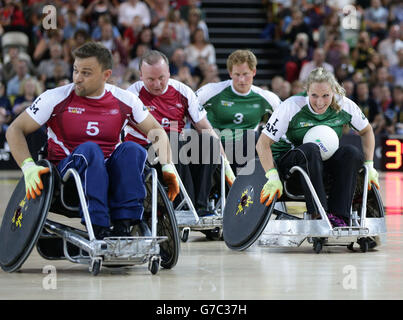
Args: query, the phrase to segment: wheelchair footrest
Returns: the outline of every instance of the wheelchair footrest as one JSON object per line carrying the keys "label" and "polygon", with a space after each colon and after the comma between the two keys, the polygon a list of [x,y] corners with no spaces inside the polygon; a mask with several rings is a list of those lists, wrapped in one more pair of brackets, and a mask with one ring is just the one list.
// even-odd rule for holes
{"label": "wheelchair footrest", "polygon": [[187,227],[198,224],[197,218],[195,216],[192,211],[180,210],[175,210],[174,212],[178,227]]}
{"label": "wheelchair footrest", "polygon": [[158,244],[168,239],[168,237],[112,237],[106,238],[100,241],[96,241],[95,249],[93,253],[97,256],[103,256],[105,262],[112,261],[116,262],[117,261],[126,262],[142,260],[146,261],[150,255],[158,255],[160,250]]}
{"label": "wheelchair footrest", "polygon": [[222,223],[223,219],[222,215],[213,214],[208,216],[198,217],[198,222],[191,211],[175,211],[175,216],[177,221],[178,227],[182,228],[187,227],[197,231],[202,230],[206,230],[213,229],[217,227],[222,227]]}
{"label": "wheelchair footrest", "polygon": [[382,243],[386,232],[385,218],[367,218],[365,222],[365,227],[361,227],[353,226],[329,228],[327,224],[324,220],[270,220],[268,223],[259,240],[259,245],[263,246],[278,247],[299,247],[305,239],[316,238],[321,238],[326,239],[323,245],[343,245],[352,242],[356,242],[359,238],[370,237],[374,237],[379,238]]}
{"label": "wheelchair footrest", "polygon": [[333,228],[332,232],[332,236],[335,237],[352,237],[367,236],[369,233],[369,229],[367,228],[352,226],[349,226],[345,227],[337,227]]}
{"label": "wheelchair footrest", "polygon": [[220,215],[212,215],[210,216],[206,216],[202,217],[201,216],[198,224],[194,226],[191,226],[192,230],[197,230],[195,231],[203,230],[207,230],[212,229],[217,227],[221,228],[223,224],[223,217]]}
{"label": "wheelchair footrest", "polygon": [[53,221],[47,220],[45,226],[47,231],[56,235],[63,239],[64,247],[69,243],[77,247],[89,255],[70,256],[68,250],[64,250],[64,256],[71,261],[77,263],[87,263],[97,257],[102,257],[103,264],[107,265],[109,263],[116,265],[128,265],[144,263],[152,256],[159,255],[160,251],[159,244],[169,238],[167,236],[151,237],[109,237],[102,240],[89,240],[83,237],[78,230],[74,229]]}
{"label": "wheelchair footrest", "polygon": [[271,235],[263,235],[259,238],[258,243],[259,246],[268,247],[299,247],[306,238],[306,236],[296,236],[298,235],[293,236]]}

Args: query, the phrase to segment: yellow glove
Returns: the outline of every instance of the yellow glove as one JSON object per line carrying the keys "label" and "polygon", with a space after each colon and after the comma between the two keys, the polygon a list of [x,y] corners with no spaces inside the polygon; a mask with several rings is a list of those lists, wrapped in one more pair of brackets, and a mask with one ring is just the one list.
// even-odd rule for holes
{"label": "yellow glove", "polygon": [[45,167],[36,165],[32,158],[28,158],[23,161],[21,169],[22,169],[24,175],[26,194],[27,199],[35,199],[36,197],[41,195],[41,190],[43,190],[43,185],[40,175],[47,173],[51,170]]}
{"label": "yellow glove", "polygon": [[268,199],[267,203],[266,201],[266,206],[270,206],[276,194],[277,194],[277,198],[280,198],[283,192],[283,188],[277,169],[273,168],[269,170],[268,170],[266,174],[265,175],[268,180],[261,190],[260,201],[262,204]]}
{"label": "yellow glove", "polygon": [[168,189],[168,198],[169,196],[170,201],[174,201],[180,190],[179,188],[179,184],[173,166],[173,164],[166,164],[162,166],[163,180],[166,185],[167,185]]}
{"label": "yellow glove", "polygon": [[228,160],[225,157],[224,161],[225,177],[226,181],[229,185],[231,187],[235,179],[235,176],[233,171]]}
{"label": "yellow glove", "polygon": [[373,161],[365,161],[364,164],[368,169],[368,190],[371,190],[371,184],[373,183],[379,191],[379,186],[378,173],[375,168],[374,170],[373,164]]}

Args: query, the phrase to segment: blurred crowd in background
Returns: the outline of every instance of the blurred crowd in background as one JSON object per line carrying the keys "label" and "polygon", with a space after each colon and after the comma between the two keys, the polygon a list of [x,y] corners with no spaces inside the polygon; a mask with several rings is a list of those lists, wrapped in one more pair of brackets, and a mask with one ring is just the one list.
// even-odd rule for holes
{"label": "blurred crowd in background", "polygon": [[376,135],[389,134],[403,134],[403,2],[399,0],[278,0],[271,1],[265,0],[267,23],[261,38],[275,42],[285,57],[283,74],[276,76],[272,79],[270,88],[283,99],[302,90],[303,82],[314,68],[321,66],[333,72],[346,91],[346,96],[352,99],[360,106],[372,125]]}

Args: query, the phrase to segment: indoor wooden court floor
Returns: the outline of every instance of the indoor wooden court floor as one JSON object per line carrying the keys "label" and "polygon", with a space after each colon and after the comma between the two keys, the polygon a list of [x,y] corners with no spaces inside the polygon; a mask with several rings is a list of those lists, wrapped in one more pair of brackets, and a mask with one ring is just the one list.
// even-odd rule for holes
{"label": "indoor wooden court floor", "polygon": [[[403,299],[403,175],[399,173],[382,173],[380,178],[382,196],[387,210],[387,242],[373,251],[363,253],[357,248],[353,253],[345,247],[325,247],[319,255],[313,252],[311,244],[304,244],[297,248],[266,248],[255,245],[243,252],[230,251],[223,241],[208,241],[200,232],[191,232],[188,242],[182,243],[178,264],[171,270],[160,269],[157,275],[151,275],[147,268],[147,264],[127,268],[113,269],[103,268],[98,276],[94,277],[88,271],[88,267],[66,261],[51,261],[42,259],[35,248],[19,272],[9,274],[0,269],[0,299],[35,300],[94,299],[197,300],[219,300],[310,299]],[[1,219],[20,172],[0,172],[0,215]]]}

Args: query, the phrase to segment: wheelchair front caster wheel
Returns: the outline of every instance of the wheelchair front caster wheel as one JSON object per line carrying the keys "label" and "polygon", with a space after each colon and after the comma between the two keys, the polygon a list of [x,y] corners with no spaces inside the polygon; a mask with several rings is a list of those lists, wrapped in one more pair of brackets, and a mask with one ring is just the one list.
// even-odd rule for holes
{"label": "wheelchair front caster wheel", "polygon": [[158,273],[160,265],[160,261],[159,258],[154,257],[150,259],[149,264],[149,269],[151,273],[152,274],[154,275]]}
{"label": "wheelchair front caster wheel", "polygon": [[354,247],[354,242],[352,242],[347,246],[348,250],[353,251],[354,251],[353,245]]}
{"label": "wheelchair front caster wheel", "polygon": [[318,254],[322,251],[323,245],[323,241],[320,239],[314,239],[313,242],[313,250],[316,251],[314,252]]}
{"label": "wheelchair front caster wheel", "polygon": [[101,259],[97,259],[93,261],[91,266],[90,271],[93,276],[97,276],[99,274],[101,267],[102,263]]}
{"label": "wheelchair front caster wheel", "polygon": [[186,242],[188,241],[189,233],[190,233],[190,229],[189,228],[185,228],[182,230],[181,241],[185,243]]}
{"label": "wheelchair front caster wheel", "polygon": [[202,231],[203,234],[205,234],[207,239],[210,240],[216,241],[218,240],[222,240],[223,238],[221,230],[219,227],[214,228],[216,229],[206,230]]}
{"label": "wheelchair front caster wheel", "polygon": [[358,242],[360,246],[360,250],[364,253],[368,251],[369,247],[369,243],[368,239],[364,238],[360,238]]}

